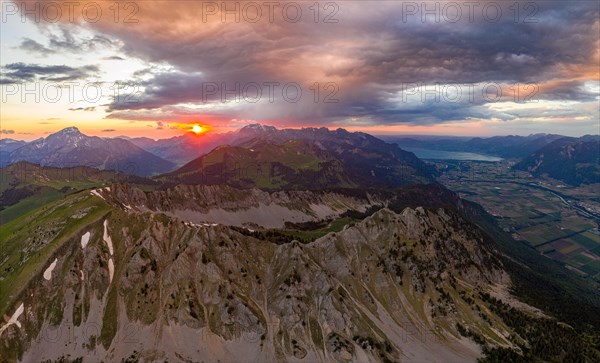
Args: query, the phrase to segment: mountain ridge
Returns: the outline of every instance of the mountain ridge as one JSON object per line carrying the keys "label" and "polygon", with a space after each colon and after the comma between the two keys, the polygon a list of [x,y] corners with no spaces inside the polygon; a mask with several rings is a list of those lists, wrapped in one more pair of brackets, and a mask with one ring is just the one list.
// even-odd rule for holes
{"label": "mountain ridge", "polygon": [[515,165],[513,169],[529,171],[533,175],[538,177],[544,175],[560,180],[568,184],[576,186],[584,184],[589,184],[600,183],[600,137],[591,135],[580,138],[563,138],[556,140],[533,153]]}
{"label": "mountain ridge", "polygon": [[109,139],[84,135],[75,127],[69,127],[50,135],[45,138],[38,139],[24,145],[10,152],[5,164],[21,161],[25,161],[46,166],[66,167],[81,166],[87,166],[102,169],[114,170],[142,176],[147,176],[171,170],[175,165],[148,152],[128,141],[123,139]]}
{"label": "mountain ridge", "polygon": [[498,156],[505,158],[521,158],[525,157],[546,145],[565,136],[553,134],[532,134],[527,136],[509,135],[505,136],[479,137],[452,139],[441,137],[437,137],[432,140],[391,136],[383,137],[384,140],[396,143],[401,146],[414,147],[429,149],[449,151],[459,151],[479,153],[484,154]]}
{"label": "mountain ridge", "polygon": [[199,184],[206,183],[227,183],[236,187],[253,187],[296,189],[317,189],[325,187],[363,187],[369,184],[371,188],[384,187],[394,187],[402,184],[435,182],[433,178],[433,171],[413,154],[369,135],[361,133],[351,133],[342,129],[331,131],[324,128],[319,129],[311,128],[296,130],[288,129],[278,130],[273,127],[258,127],[246,126],[237,133],[231,143],[218,146],[205,155],[191,161],[175,171],[163,175],[158,178],[176,183]]}

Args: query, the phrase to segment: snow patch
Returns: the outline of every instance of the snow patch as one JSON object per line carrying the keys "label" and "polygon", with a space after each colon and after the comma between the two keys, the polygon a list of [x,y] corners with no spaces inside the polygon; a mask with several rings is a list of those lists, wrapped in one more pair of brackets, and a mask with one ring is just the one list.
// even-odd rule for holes
{"label": "snow patch", "polygon": [[114,254],[112,240],[108,233],[108,220],[105,220],[103,226],[104,224],[104,230],[103,239],[106,243],[109,249],[109,252],[111,256]]}
{"label": "snow patch", "polygon": [[55,258],[55,259],[45,271],[43,274],[44,279],[49,280],[52,278],[52,272],[56,266],[57,262],[57,258]]}
{"label": "snow patch", "polygon": [[220,225],[216,223],[202,223],[198,224],[191,222],[185,222],[184,224],[189,227],[202,228],[211,227],[215,227]]}
{"label": "snow patch", "polygon": [[90,194],[98,197],[104,200],[105,200],[103,196],[99,193],[97,189],[95,189],[91,191]]}
{"label": "snow patch", "polygon": [[109,276],[109,284],[111,283],[114,275],[114,263],[112,258],[109,258],[108,264]]}
{"label": "snow patch", "polygon": [[6,324],[0,328],[0,336],[10,325],[15,324],[19,328],[21,328],[21,323],[17,320],[24,311],[24,305],[25,304],[21,303],[12,316]]}
{"label": "snow patch", "polygon": [[114,275],[114,262],[112,257],[114,253],[113,244],[112,245],[112,240],[108,233],[108,220],[105,220],[103,226],[104,224],[104,230],[103,239],[106,243],[109,249],[110,256],[111,256],[108,261],[109,277],[109,284],[111,283]]}
{"label": "snow patch", "polygon": [[90,232],[86,232],[88,233],[83,234],[81,238],[81,245],[82,249],[85,249],[89,241],[90,237]]}

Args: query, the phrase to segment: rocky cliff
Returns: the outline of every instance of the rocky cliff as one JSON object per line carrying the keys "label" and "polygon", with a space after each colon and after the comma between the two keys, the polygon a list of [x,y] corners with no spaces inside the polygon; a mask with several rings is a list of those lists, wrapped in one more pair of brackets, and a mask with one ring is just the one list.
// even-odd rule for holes
{"label": "rocky cliff", "polygon": [[[474,361],[482,353],[478,344],[513,347],[524,339],[512,332],[482,299],[483,294],[501,291],[507,301],[512,300],[505,289],[510,282],[496,254],[484,243],[480,231],[466,227],[465,221],[447,209],[405,208],[400,214],[385,209],[307,244],[296,242],[277,244],[267,239],[255,238],[249,230],[215,223],[198,224],[154,210],[161,202],[161,194],[146,194],[123,187],[75,195],[31,216],[27,221],[17,220],[6,229],[6,247],[19,242],[26,252],[16,256],[18,248],[7,248],[2,255],[2,287],[10,292],[1,300],[5,321],[0,329],[0,352],[5,359],[28,361],[67,359],[99,360],[240,361]],[[228,207],[206,188],[184,188],[174,192],[187,201],[204,193],[203,204]],[[238,197],[250,204],[276,197],[253,191]],[[296,200],[293,192],[278,197],[277,202]],[[330,199],[332,195],[315,196],[314,202]]]}

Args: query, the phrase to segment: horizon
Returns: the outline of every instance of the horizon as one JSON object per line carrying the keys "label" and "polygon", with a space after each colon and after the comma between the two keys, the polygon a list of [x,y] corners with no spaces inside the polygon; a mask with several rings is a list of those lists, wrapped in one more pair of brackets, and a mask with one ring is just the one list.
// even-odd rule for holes
{"label": "horizon", "polygon": [[258,125],[269,127],[274,127],[279,130],[290,129],[294,129],[298,130],[316,128],[325,128],[331,131],[338,129],[342,129],[351,132],[362,132],[378,138],[404,137],[405,138],[415,137],[420,138],[478,138],[505,137],[512,136],[525,137],[537,135],[555,135],[578,138],[586,136],[600,136],[600,132],[596,134],[591,133],[575,136],[560,134],[554,134],[541,132],[537,133],[521,134],[509,134],[487,135],[482,136],[478,135],[459,135],[437,134],[422,134],[400,133],[377,134],[359,130],[352,130],[342,127],[310,126],[286,127],[277,127],[273,125],[255,123],[221,132],[202,132],[196,135],[193,131],[189,130],[173,135],[161,137],[154,137],[142,135],[140,136],[133,136],[121,134],[117,135],[110,135],[89,133],[81,130],[81,128],[75,125],[67,126],[56,131],[52,132],[48,132],[38,137],[33,136],[20,138],[15,135],[11,134],[0,133],[0,140],[5,139],[28,142],[34,141],[58,133],[67,129],[74,128],[84,135],[92,137],[92,136],[110,139],[121,138],[125,139],[144,138],[155,140],[169,139],[175,137],[186,135],[196,136],[201,139],[206,133],[224,134],[230,132],[236,132],[247,126]]}
{"label": "horizon", "polygon": [[[376,2],[366,8],[356,1],[321,3],[317,9],[307,2],[273,5],[279,9],[266,18],[267,9],[253,9],[249,2],[232,2],[237,12],[212,2],[169,2],[169,12],[161,8],[161,2],[119,3],[116,10],[111,1],[55,2],[25,1],[2,1],[0,65],[2,102],[0,137],[35,139],[73,124],[90,135],[168,138],[183,134],[194,124],[205,125],[215,132],[231,131],[249,123],[269,124],[281,128],[316,127],[341,128],[377,135],[421,135],[471,137],[548,133],[575,137],[598,132],[600,119],[600,38],[599,8],[597,2],[517,2],[513,4],[481,2],[472,8],[460,3],[434,2],[428,10],[412,2]],[[494,8],[499,14],[495,18],[480,9]],[[549,39],[548,28],[556,33]]]}

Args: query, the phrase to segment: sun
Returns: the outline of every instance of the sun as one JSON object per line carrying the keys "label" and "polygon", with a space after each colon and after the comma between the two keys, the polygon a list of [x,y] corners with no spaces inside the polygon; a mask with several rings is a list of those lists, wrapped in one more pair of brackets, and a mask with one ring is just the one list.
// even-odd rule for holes
{"label": "sun", "polygon": [[199,134],[203,132],[204,130],[202,126],[195,124],[197,125],[193,125],[192,130],[195,134]]}

